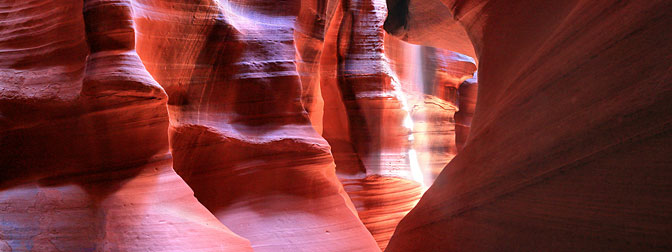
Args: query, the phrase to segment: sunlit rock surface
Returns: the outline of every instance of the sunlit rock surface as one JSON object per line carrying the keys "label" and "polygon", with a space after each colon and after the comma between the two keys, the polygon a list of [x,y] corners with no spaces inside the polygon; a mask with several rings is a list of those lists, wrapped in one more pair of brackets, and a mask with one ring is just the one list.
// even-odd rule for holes
{"label": "sunlit rock surface", "polygon": [[670,73],[672,66],[672,2],[660,0],[649,1],[331,0],[96,0],[76,1],[0,0],[0,251],[381,251],[671,251],[672,247],[672,131],[672,91]]}
{"label": "sunlit rock surface", "polygon": [[467,79],[471,78],[470,83],[477,83],[474,74],[476,67],[473,59],[467,56],[450,51],[427,47],[408,44],[388,35],[385,42],[386,53],[390,59],[391,65],[402,86],[411,116],[412,128],[412,142],[411,149],[417,157],[417,163],[422,173],[422,180],[426,186],[430,186],[441,171],[458,152],[457,140],[468,134],[470,116],[457,116],[456,112],[463,114],[473,111],[475,99],[477,86],[470,84],[471,88],[463,87]]}
{"label": "sunlit rock surface", "polygon": [[173,170],[167,135],[168,119],[165,93],[146,71],[134,49],[134,32],[129,1],[89,1],[79,1],[1,1],[0,8],[3,18],[0,22],[0,172],[0,251],[252,251],[248,241],[234,234],[224,226],[194,198],[192,191]]}
{"label": "sunlit rock surface", "polygon": [[[479,56],[478,99],[470,133],[462,150],[443,171],[415,208],[400,223],[388,247],[388,251],[666,251],[672,248],[672,154],[672,80],[670,75],[672,51],[672,1],[449,1],[443,3],[451,10],[454,23],[466,28]],[[418,16],[411,12],[408,17],[412,20]],[[424,29],[440,29],[436,26]]]}
{"label": "sunlit rock surface", "polygon": [[472,77],[476,67],[473,59],[456,53],[412,45],[387,36],[383,30],[386,8],[386,1],[344,1],[336,11],[327,31],[321,62],[321,87],[324,103],[323,135],[331,145],[336,164],[337,173],[358,211],[360,218],[371,232],[381,248],[384,249],[397,223],[415,204],[426,187],[456,153],[453,115],[457,110],[457,88],[463,80]]}
{"label": "sunlit rock surface", "polygon": [[[299,0],[272,4],[267,1],[113,1],[5,3],[6,13],[16,16],[5,21],[5,67],[2,94],[2,131],[3,197],[11,229],[2,236],[12,248],[30,248],[35,235],[50,227],[25,222],[27,204],[38,204],[45,187],[56,192],[49,197],[76,199],[79,205],[48,203],[54,207],[39,210],[55,219],[61,208],[82,211],[115,207],[126,217],[145,210],[135,206],[157,197],[170,197],[158,204],[178,216],[187,212],[202,215],[179,225],[205,225],[214,230],[194,232],[200,246],[189,246],[188,238],[157,241],[154,235],[146,235],[134,245],[96,231],[64,247],[57,242],[51,249],[110,249],[129,250],[155,246],[158,250],[215,249],[249,250],[248,239],[256,250],[285,250],[374,251],[385,247],[398,221],[411,209],[437,173],[456,153],[454,123],[457,80],[470,77],[476,65],[469,61],[447,82],[437,75],[463,63],[438,60],[455,54],[448,52],[423,54],[417,47],[385,36],[383,25],[387,10],[385,1],[357,1]],[[81,213],[59,223],[70,230],[92,226],[74,221],[78,218],[109,221],[109,230],[144,230],[148,224],[129,217],[126,221],[100,210],[94,215]],[[158,226],[147,233],[182,232],[182,226],[170,231]],[[167,225],[175,225],[172,219],[156,214]],[[420,73],[408,74],[402,69],[414,67]],[[323,109],[325,98],[334,109]],[[209,212],[193,199],[191,190]],[[432,76],[418,83],[416,76]],[[237,234],[215,221],[213,215]],[[433,65],[425,68],[423,61],[431,61]],[[333,172],[336,163],[340,181]],[[20,229],[32,230],[15,234]]]}
{"label": "sunlit rock surface", "polygon": [[332,147],[332,152],[336,160],[337,173],[359,213],[359,217],[373,235],[381,249],[384,249],[398,221],[414,206],[422,192],[421,177],[414,181],[414,176],[421,175],[418,169],[414,175],[410,165],[412,160],[409,156],[411,127],[403,122],[410,119],[401,87],[397,81],[393,80],[394,76],[384,52],[384,33],[382,26],[386,10],[384,1],[344,1],[338,10],[328,31],[322,62],[322,89],[325,102],[324,135]]}
{"label": "sunlit rock surface", "polygon": [[[359,219],[354,207],[335,174],[334,163],[328,143],[318,133],[321,113],[317,70],[327,10],[324,2],[284,1],[271,4],[267,1],[181,1],[136,1],[135,16],[138,29],[138,52],[149,71],[165,89],[169,96],[168,107],[171,119],[170,135],[175,169],[193,189],[197,198],[223,223],[236,233],[249,240],[256,251],[378,251],[375,241]],[[309,6],[321,8],[305,10]]]}

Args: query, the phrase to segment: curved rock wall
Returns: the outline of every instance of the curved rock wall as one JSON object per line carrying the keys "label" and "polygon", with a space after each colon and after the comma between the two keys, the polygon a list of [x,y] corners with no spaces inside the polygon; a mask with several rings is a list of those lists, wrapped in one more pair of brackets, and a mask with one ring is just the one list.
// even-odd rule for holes
{"label": "curved rock wall", "polygon": [[[434,177],[456,153],[453,115],[457,109],[457,86],[464,80],[472,76],[476,65],[466,57],[447,51],[436,52],[426,48],[430,53],[422,54],[420,48],[387,36],[383,30],[386,7],[385,1],[341,1],[328,28],[320,67],[322,94],[325,102],[323,135],[329,142],[335,159],[337,174],[357,209],[361,220],[371,232],[381,248],[385,248],[397,223],[416,203],[425,188],[424,184],[431,184]],[[433,62],[431,66],[422,64],[429,61]]]}
{"label": "curved rock wall", "polygon": [[[557,1],[345,0],[159,0],[9,1],[0,1],[0,239],[0,251],[380,251],[596,251],[666,251],[671,249],[672,127],[672,64],[672,4],[663,0],[646,1],[586,0]],[[433,183],[414,209],[426,186]]]}
{"label": "curved rock wall", "polygon": [[200,2],[140,1],[135,5],[138,28],[138,51],[148,69],[169,94],[171,148],[175,158],[175,169],[193,189],[197,198],[222,222],[238,234],[250,240],[255,251],[378,251],[374,240],[359,220],[351,202],[335,175],[329,144],[314,130],[320,126],[318,73],[316,63],[320,55],[323,30],[326,23],[312,22],[326,19],[328,9],[325,1],[301,1],[284,1],[271,5],[264,1],[204,1]]}
{"label": "curved rock wall", "polygon": [[[388,251],[665,251],[671,248],[672,196],[672,154],[672,101],[671,70],[672,35],[668,31],[672,24],[672,3],[668,1],[447,1],[443,3],[451,10],[455,23],[466,29],[479,57],[478,98],[470,134],[461,152],[443,171],[415,208],[401,221],[388,247]],[[409,19],[416,17],[411,11]]]}
{"label": "curved rock wall", "polygon": [[373,235],[381,249],[384,249],[397,223],[405,213],[413,207],[422,192],[421,184],[413,180],[408,155],[410,129],[402,123],[409,114],[402,107],[403,97],[398,83],[391,83],[393,74],[384,53],[384,34],[382,30],[385,8],[385,3],[381,1],[341,1],[328,29],[321,65],[321,86],[325,103],[323,136],[329,141],[336,163],[337,174],[357,209],[360,219]]}
{"label": "curved rock wall", "polygon": [[462,82],[458,89],[458,95],[457,99],[459,108],[458,112],[454,115],[456,124],[455,125],[455,141],[457,150],[461,150],[463,147],[470,133],[471,125],[475,111],[477,99],[478,83],[477,72],[475,72],[473,77]]}
{"label": "curved rock wall", "polygon": [[234,234],[224,226],[193,197],[193,192],[173,170],[166,131],[168,126],[167,97],[163,90],[146,71],[134,49],[134,31],[129,1],[80,1],[0,1],[3,19],[0,25],[0,76],[0,200],[0,251],[252,251],[248,241]]}

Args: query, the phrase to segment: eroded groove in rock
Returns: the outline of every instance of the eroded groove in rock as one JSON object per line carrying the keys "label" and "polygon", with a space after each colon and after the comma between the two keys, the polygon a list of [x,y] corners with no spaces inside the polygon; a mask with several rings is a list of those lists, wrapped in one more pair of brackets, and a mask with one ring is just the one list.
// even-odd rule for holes
{"label": "eroded groove in rock", "polygon": [[567,1],[403,0],[0,0],[0,251],[336,251],[603,251],[672,251],[672,62],[672,1],[571,0]]}
{"label": "eroded groove in rock", "polygon": [[469,136],[477,99],[478,82],[477,73],[476,71],[473,77],[462,82],[458,89],[458,103],[459,111],[455,115],[455,141],[457,150],[461,150],[464,146],[466,140]]}
{"label": "eroded groove in rock", "polygon": [[[322,91],[325,102],[324,135],[331,145],[336,161],[339,177],[358,210],[360,218],[373,235],[381,249],[384,249],[393,229],[402,216],[413,207],[422,191],[420,183],[412,180],[408,153],[410,129],[402,123],[409,116],[402,106],[402,93],[398,83],[392,83],[392,73],[384,54],[382,24],[384,17],[385,3],[381,1],[341,1],[340,6],[328,30],[322,62]],[[395,188],[401,184],[403,188]]]}
{"label": "eroded groove in rock", "polygon": [[[255,251],[374,251],[378,249],[372,237],[359,220],[351,202],[334,173],[334,163],[327,143],[312,127],[319,128],[319,105],[315,105],[319,89],[316,85],[315,61],[319,56],[322,23],[311,24],[315,16],[326,19],[330,12],[326,1],[290,1],[283,1],[271,4],[265,1],[204,1],[200,2],[138,1],[135,6],[139,35],[138,51],[148,69],[169,94],[171,148],[175,157],[175,168],[194,190],[197,198],[225,224],[238,234],[250,240]],[[305,108],[311,112],[312,126]]]}
{"label": "eroded groove in rock", "polygon": [[319,134],[322,134],[323,123],[324,103],[321,92],[320,79],[321,68],[320,61],[323,49],[326,30],[330,23],[339,1],[331,0],[303,0],[301,3],[301,8],[295,24],[294,37],[294,42],[297,48],[297,67],[302,86],[302,99],[303,105],[308,113],[312,125]]}
{"label": "eroded groove in rock", "polygon": [[77,1],[4,1],[0,3],[2,15],[7,18],[0,23],[0,108],[0,214],[0,251],[149,251],[251,251],[249,243],[226,228],[193,197],[193,193],[172,169],[167,135],[168,119],[165,93],[146,71],[134,50],[134,32],[129,1]]}
{"label": "eroded groove in rock", "polygon": [[[330,144],[336,161],[337,174],[357,208],[361,219],[374,236],[383,250],[386,246],[392,231],[402,216],[411,209],[423,191],[423,182],[431,183],[433,176],[431,171],[423,180],[423,168],[431,169],[431,162],[439,163],[438,167],[443,168],[454,154],[454,124],[452,117],[456,110],[455,93],[446,92],[450,87],[455,91],[461,80],[469,78],[475,69],[475,63],[465,61],[463,66],[456,60],[446,61],[431,68],[432,79],[427,79],[428,89],[426,98],[421,82],[415,80],[412,71],[422,69],[419,51],[414,55],[412,49],[418,48],[395,39],[387,42],[383,28],[385,1],[372,1],[342,1],[328,29],[321,65],[321,85],[325,105],[323,134]],[[436,61],[441,57],[455,55],[443,51],[437,54],[433,53],[426,58]],[[443,137],[434,139],[437,146],[425,148],[432,133]],[[450,108],[434,108],[426,104],[425,98]],[[433,77],[441,71],[446,78],[438,79]],[[443,80],[449,77],[457,78],[453,80]],[[438,116],[432,115],[432,111],[437,111]],[[424,126],[436,122],[436,126]],[[450,148],[451,142],[453,147],[452,154]],[[451,128],[444,130],[445,125]]]}
{"label": "eroded groove in rock", "polygon": [[672,51],[672,35],[668,31],[672,24],[672,4],[668,1],[443,1],[453,12],[454,22],[466,28],[479,56],[478,99],[470,133],[461,152],[444,170],[416,207],[400,223],[388,247],[388,251],[435,250],[466,251],[665,251],[671,248],[672,196],[672,158],[671,153],[672,89],[670,75]]}

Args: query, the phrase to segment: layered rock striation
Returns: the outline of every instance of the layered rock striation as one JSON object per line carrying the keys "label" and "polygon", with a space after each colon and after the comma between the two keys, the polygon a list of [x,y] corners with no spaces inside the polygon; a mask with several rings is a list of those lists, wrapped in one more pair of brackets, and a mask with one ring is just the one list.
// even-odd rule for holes
{"label": "layered rock striation", "polygon": [[[400,222],[388,247],[388,251],[540,251],[665,251],[671,248],[672,198],[671,184],[672,102],[671,70],[672,35],[667,31],[672,24],[672,4],[668,1],[442,1],[451,11],[453,26],[462,27],[472,41],[479,59],[478,97],[470,133],[461,151],[443,171],[415,208]],[[404,21],[419,17],[411,11]]]}
{"label": "layered rock striation", "polygon": [[134,49],[134,30],[130,1],[87,0],[83,1],[4,1],[0,3],[3,19],[0,23],[0,76],[0,209],[0,251],[252,251],[248,241],[234,234],[224,226],[194,198],[192,191],[173,170],[166,131],[168,127],[167,95],[145,69]]}
{"label": "layered rock striation", "polygon": [[255,251],[374,251],[378,249],[371,235],[358,218],[354,207],[335,174],[333,158],[328,144],[318,133],[321,124],[320,91],[317,66],[329,9],[325,1],[307,1],[286,1],[270,4],[266,1],[185,1],[177,3],[172,1],[137,1],[135,6],[138,31],[138,52],[149,71],[165,89],[169,96],[168,106],[171,119],[170,135],[175,169],[193,189],[197,198],[222,222],[238,234],[250,240]]}
{"label": "layered rock striation", "polygon": [[84,0],[0,1],[0,251],[547,251],[668,251],[672,246],[672,171],[672,88],[670,75],[672,54],[672,2],[661,0],[646,1],[334,0]]}
{"label": "layered rock striation", "polygon": [[[321,61],[321,88],[325,104],[324,113],[323,134],[332,148],[338,175],[359,213],[359,217],[373,235],[380,247],[384,250],[397,223],[415,204],[425,189],[424,184],[431,184],[435,173],[444,167],[456,152],[453,114],[457,111],[457,88],[462,81],[472,76],[475,69],[474,61],[465,56],[459,57],[456,53],[444,51],[422,55],[421,50],[417,47],[386,36],[383,25],[387,9],[385,1],[341,1],[328,28]],[[432,65],[423,66],[422,62],[432,60]],[[426,73],[432,77],[423,81],[422,76]]]}
{"label": "layered rock striation", "polygon": [[422,192],[421,180],[413,180],[420,172],[413,173],[410,165],[414,157],[409,157],[411,129],[409,124],[403,122],[410,119],[400,84],[395,79],[384,49],[384,33],[382,26],[386,10],[384,1],[341,1],[339,8],[328,30],[322,62],[322,87],[325,104],[324,130],[323,134],[330,144],[336,160],[336,168],[340,179],[358,211],[359,217],[373,235],[381,249],[384,249],[397,223],[404,214],[412,208]]}

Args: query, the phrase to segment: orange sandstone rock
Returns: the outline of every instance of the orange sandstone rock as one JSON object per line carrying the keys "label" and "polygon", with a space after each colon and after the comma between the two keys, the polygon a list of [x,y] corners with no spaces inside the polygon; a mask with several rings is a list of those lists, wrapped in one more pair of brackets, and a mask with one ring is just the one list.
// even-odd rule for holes
{"label": "orange sandstone rock", "polygon": [[[461,151],[443,171],[415,208],[401,221],[388,247],[388,251],[665,251],[672,247],[672,211],[672,154],[672,94],[671,77],[672,35],[668,31],[672,24],[672,3],[668,1],[456,1],[444,0],[453,23],[464,28],[475,47],[479,60],[478,99],[470,133]],[[419,17],[410,11],[409,20]],[[436,26],[425,29],[440,29]]]}
{"label": "orange sandstone rock", "polygon": [[[335,174],[333,158],[328,144],[314,128],[319,128],[319,88],[316,82],[315,60],[319,57],[320,24],[310,24],[315,18],[327,15],[322,2],[300,1],[286,1],[270,4],[266,1],[137,1],[135,7],[138,30],[138,51],[148,69],[170,96],[168,103],[171,120],[170,135],[176,170],[193,189],[197,198],[222,222],[238,234],[250,240],[255,251],[378,251],[374,240],[357,217],[356,211]],[[297,65],[296,55],[302,60]],[[307,10],[301,7],[317,8]]]}
{"label": "orange sandstone rock", "polygon": [[226,228],[193,197],[193,192],[173,170],[167,137],[168,117],[165,92],[148,74],[134,50],[134,31],[129,1],[84,1],[5,1],[0,4],[5,18],[0,25],[0,76],[0,214],[0,250],[8,251],[251,251],[249,243]]}
{"label": "orange sandstone rock", "polygon": [[[457,109],[456,100],[457,86],[474,73],[475,64],[466,60],[446,60],[457,53],[445,52],[428,54],[422,59],[417,47],[394,39],[387,39],[383,28],[386,6],[385,1],[342,1],[327,32],[321,63],[321,87],[325,103],[323,135],[331,145],[339,177],[358,210],[360,218],[371,232],[381,248],[385,248],[391,234],[400,218],[414,206],[424,189],[423,183],[431,184],[434,176],[456,153],[453,115]],[[423,82],[413,79],[415,71],[422,71],[422,60],[433,60],[435,64],[427,69],[432,78],[427,78],[428,91],[415,87]],[[432,107],[425,102],[425,98],[441,105]],[[438,171],[432,173],[434,166]]]}

